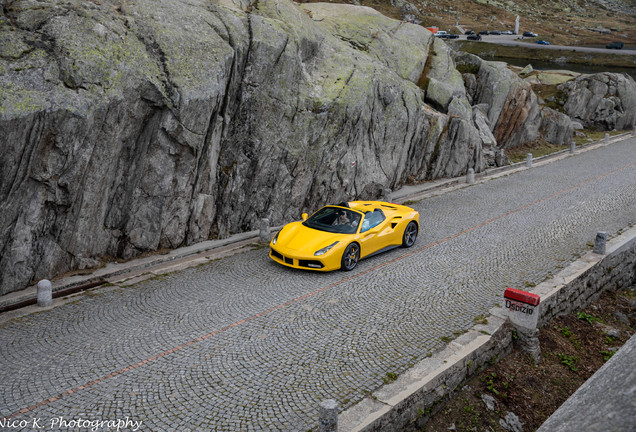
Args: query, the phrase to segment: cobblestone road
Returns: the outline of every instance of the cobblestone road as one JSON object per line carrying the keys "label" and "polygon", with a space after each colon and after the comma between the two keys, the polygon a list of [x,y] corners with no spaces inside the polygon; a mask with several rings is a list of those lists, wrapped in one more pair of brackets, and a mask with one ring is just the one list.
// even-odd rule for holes
{"label": "cobblestone road", "polygon": [[[254,250],[124,288],[116,286],[96,290],[60,307],[0,324],[0,416],[11,416],[4,430],[91,430],[116,430],[115,423],[85,423],[83,429],[72,421],[140,421],[142,431],[302,431],[317,427],[317,405],[322,399],[333,398],[345,409],[382,384],[388,373],[400,373],[445,344],[444,340],[472,326],[474,319],[499,302],[506,286],[521,288],[540,282],[589,249],[597,231],[604,230],[611,236],[636,222],[636,139],[632,139],[411,204],[421,213],[421,235],[413,249],[399,249],[361,262],[353,272],[311,273],[284,268],[268,260],[266,249]],[[132,430],[135,426],[129,423],[118,430]]]}

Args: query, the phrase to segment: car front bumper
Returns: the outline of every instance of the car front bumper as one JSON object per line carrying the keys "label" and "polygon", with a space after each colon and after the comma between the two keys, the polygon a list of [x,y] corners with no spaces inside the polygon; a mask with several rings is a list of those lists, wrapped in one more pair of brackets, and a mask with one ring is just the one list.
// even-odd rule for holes
{"label": "car front bumper", "polygon": [[280,264],[290,267],[299,269],[319,271],[330,271],[339,269],[341,264],[339,259],[331,254],[325,254],[319,258],[314,256],[299,256],[281,252],[270,245],[269,257],[274,261]]}

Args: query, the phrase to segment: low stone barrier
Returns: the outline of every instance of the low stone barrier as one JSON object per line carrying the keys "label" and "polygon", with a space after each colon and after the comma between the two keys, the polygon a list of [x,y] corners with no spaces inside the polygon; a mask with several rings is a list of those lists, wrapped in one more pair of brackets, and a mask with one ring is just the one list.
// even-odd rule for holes
{"label": "low stone barrier", "polygon": [[[636,230],[632,229],[608,244],[606,255],[590,253],[578,260],[553,278],[537,286],[533,292],[541,296],[539,326],[542,327],[558,316],[570,313],[578,309],[583,308],[597,299],[604,290],[608,289],[613,290],[633,284],[636,278]],[[621,238],[631,236],[626,241],[618,242]]]}
{"label": "low stone barrier", "polygon": [[[482,366],[496,358],[507,355],[512,349],[512,327],[503,308],[492,308],[486,324],[478,324],[463,335],[452,341],[442,350],[423,360],[403,374],[394,382],[383,386],[357,404],[338,415],[338,431],[382,431],[386,432],[414,431],[424,426],[432,414],[436,413],[461,385],[468,378]],[[603,290],[631,286],[636,280],[636,226],[607,243],[605,256],[590,252],[573,263],[554,277],[539,284],[532,292],[540,296],[538,326],[542,327],[558,316],[566,314],[585,307],[598,298]]]}

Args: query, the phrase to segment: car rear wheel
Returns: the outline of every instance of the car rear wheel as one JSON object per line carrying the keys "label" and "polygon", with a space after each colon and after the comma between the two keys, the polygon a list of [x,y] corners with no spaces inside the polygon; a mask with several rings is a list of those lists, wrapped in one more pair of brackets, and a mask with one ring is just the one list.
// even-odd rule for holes
{"label": "car rear wheel", "polygon": [[349,271],[353,270],[356,266],[359,260],[360,254],[360,246],[356,243],[351,243],[346,248],[342,258],[341,265],[341,269],[345,271]]}
{"label": "car rear wheel", "polygon": [[415,243],[418,233],[418,227],[416,222],[411,221],[407,226],[404,232],[403,237],[403,242],[402,246],[406,248],[410,247]]}

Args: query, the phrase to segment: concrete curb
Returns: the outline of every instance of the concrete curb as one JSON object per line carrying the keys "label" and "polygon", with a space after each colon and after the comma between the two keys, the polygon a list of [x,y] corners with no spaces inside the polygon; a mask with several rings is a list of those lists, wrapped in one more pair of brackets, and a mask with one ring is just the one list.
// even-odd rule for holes
{"label": "concrete curb", "polygon": [[[497,307],[491,309],[487,324],[477,324],[460,337],[452,341],[442,350],[430,357],[423,360],[398,378],[395,382],[383,386],[362,401],[340,414],[338,431],[343,432],[367,432],[374,431],[393,432],[415,430],[422,427],[463,382],[482,366],[494,358],[508,354],[512,347],[512,328],[503,309]],[[589,252],[558,273],[555,277],[544,281],[531,291],[541,296],[539,327],[544,326],[556,317],[586,306],[596,299],[604,289],[615,287],[627,279],[633,278],[631,270],[636,263],[636,226],[607,242],[607,254],[601,255]]]}
{"label": "concrete curb", "polygon": [[[167,266],[172,268],[178,265],[182,268],[188,267],[183,265],[184,261],[192,261],[192,265],[197,265],[196,259],[211,257],[219,253],[242,248],[258,240],[258,230],[234,235],[227,239],[205,241],[194,245],[173,250],[163,255],[153,255],[124,262],[107,263],[104,267],[92,271],[88,274],[82,275],[74,275],[52,281],[54,297],[87,289],[107,283],[122,281],[137,277],[145,273],[149,274]],[[37,298],[37,284],[23,290],[8,294],[0,297],[0,310],[10,309],[21,304],[30,303]]]}
{"label": "concrete curb", "polygon": [[[227,257],[227,252],[235,251],[253,243],[257,243],[259,239],[259,229],[233,235],[226,239],[205,241],[193,245],[172,250],[168,253],[163,255],[156,254],[126,262],[109,263],[103,267],[95,270],[87,270],[88,274],[79,274],[52,280],[53,297],[57,298],[105,284],[132,280],[136,282],[148,277],[197,265],[221,254]],[[398,203],[410,200],[417,200],[473,185],[466,183],[466,176],[440,180],[412,186],[406,186],[392,193],[391,200]],[[0,314],[34,304],[37,299],[37,283],[24,289],[0,297]],[[537,166],[571,156],[633,137],[632,132],[627,132],[608,139],[577,147],[577,152],[573,154],[566,150],[535,159],[533,165]],[[490,169],[476,175],[477,179],[476,184],[481,182],[527,169],[532,169],[525,166],[525,161],[501,167]],[[282,227],[271,227],[274,232]],[[23,311],[31,314],[31,309]]]}

